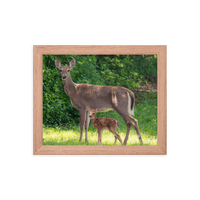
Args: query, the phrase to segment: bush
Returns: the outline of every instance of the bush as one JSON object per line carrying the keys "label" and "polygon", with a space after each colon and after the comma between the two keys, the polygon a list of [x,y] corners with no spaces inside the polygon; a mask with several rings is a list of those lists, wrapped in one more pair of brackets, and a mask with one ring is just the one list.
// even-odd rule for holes
{"label": "bush", "polygon": [[118,55],[106,56],[100,55],[98,56],[97,57],[97,62],[98,68],[100,75],[104,78],[106,85],[110,85],[123,86],[129,88],[130,90],[134,90],[135,88],[139,88],[142,83],[147,83],[147,81],[152,81],[156,82],[157,78],[157,55]]}

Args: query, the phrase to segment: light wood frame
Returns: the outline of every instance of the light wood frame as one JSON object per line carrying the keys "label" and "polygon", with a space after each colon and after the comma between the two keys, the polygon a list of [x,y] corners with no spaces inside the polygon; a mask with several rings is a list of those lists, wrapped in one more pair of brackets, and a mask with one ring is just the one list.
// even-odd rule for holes
{"label": "light wood frame", "polygon": [[[97,46],[93,45],[89,46],[82,45],[78,46],[74,45],[70,46],[66,45],[34,45],[33,48],[33,154],[36,155],[167,155],[167,148],[166,144],[167,136],[167,124],[166,120],[167,116],[167,76],[166,72],[167,68],[166,66],[167,62],[167,45],[138,45],[113,45],[109,46],[107,45]],[[42,127],[43,119],[43,55],[82,55],[101,54],[105,55],[114,54],[125,54],[123,55],[132,54],[138,55],[145,54],[157,54],[157,76],[158,94],[157,103],[158,109],[157,115],[158,119],[157,128],[157,137],[158,143],[154,146],[87,146],[85,145],[81,146],[53,145],[49,146],[43,145],[43,125]]]}

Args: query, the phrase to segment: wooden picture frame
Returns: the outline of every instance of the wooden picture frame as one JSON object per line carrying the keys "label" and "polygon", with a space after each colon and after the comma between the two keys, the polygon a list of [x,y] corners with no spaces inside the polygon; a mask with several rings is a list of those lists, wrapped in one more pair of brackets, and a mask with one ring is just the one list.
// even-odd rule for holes
{"label": "wooden picture frame", "polygon": [[[166,70],[167,54],[167,46],[165,45],[122,45],[123,46],[117,45],[88,46],[86,45],[81,46],[56,45],[34,45],[33,48],[33,154],[36,155],[166,155],[167,153],[166,139],[167,139],[166,121],[167,117],[167,88],[166,84],[167,78]],[[157,103],[158,109],[157,116],[158,120],[157,127],[157,137],[158,143],[154,146],[63,146],[61,145],[57,146],[53,145],[51,146],[47,146],[43,145],[43,95],[43,54],[50,55],[73,55],[101,54],[105,55],[114,54],[157,54],[157,81],[158,89],[157,87],[158,94]]]}

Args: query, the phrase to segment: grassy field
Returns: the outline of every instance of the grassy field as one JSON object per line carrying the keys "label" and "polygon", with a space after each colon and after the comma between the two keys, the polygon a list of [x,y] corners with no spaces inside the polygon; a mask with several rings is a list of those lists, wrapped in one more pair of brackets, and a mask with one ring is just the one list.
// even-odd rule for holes
{"label": "grassy field", "polygon": [[[85,144],[85,135],[83,132],[83,142],[81,143],[79,142],[80,134],[80,125],[74,124],[67,124],[63,126],[47,126],[43,125],[43,145],[97,145],[98,138],[98,134],[96,129],[92,125],[90,121],[90,125],[88,129],[88,136],[89,144]],[[154,93],[148,93],[142,102],[143,103],[138,103],[135,107],[135,114],[134,116],[138,121],[141,135],[144,145],[157,145],[157,95]],[[117,119],[119,122],[119,129],[117,129],[117,133],[119,134],[123,142],[125,137],[127,129],[126,124],[122,118],[116,111],[110,111],[106,113],[97,113],[97,117],[111,117]],[[104,130],[102,137],[102,145],[113,145],[115,139],[113,134],[108,130]],[[136,132],[132,125],[128,140],[127,145],[140,145]],[[121,145],[118,140],[115,145]]]}

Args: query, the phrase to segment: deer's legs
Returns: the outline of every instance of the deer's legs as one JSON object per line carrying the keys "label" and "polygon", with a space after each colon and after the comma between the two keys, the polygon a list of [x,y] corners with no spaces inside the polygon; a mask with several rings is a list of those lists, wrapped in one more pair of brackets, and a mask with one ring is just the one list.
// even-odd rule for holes
{"label": "deer's legs", "polygon": [[115,145],[117,138],[115,135],[115,140],[114,145]]}
{"label": "deer's legs", "polygon": [[[127,131],[124,141],[124,143],[122,144],[126,145],[128,138],[131,127],[131,123],[133,125],[135,129],[139,139],[141,145],[143,145],[142,139],[140,133],[138,124],[138,120],[134,118],[131,116],[132,112],[128,112],[130,111],[128,108],[128,111],[126,105],[125,108],[122,103],[121,105],[117,106],[113,105],[113,107],[115,110],[116,111],[122,116],[124,120],[127,124]],[[129,103],[127,106],[130,106]]]}
{"label": "deer's legs", "polygon": [[[125,120],[124,118],[124,120],[127,124],[127,131],[126,136],[124,140],[124,143],[122,144],[126,145],[128,138],[131,127],[131,123],[133,125],[135,129],[139,139],[141,145],[143,145],[142,139],[140,133],[138,124],[138,120],[130,116],[130,118]],[[128,121],[130,122],[127,122]]]}
{"label": "deer's legs", "polygon": [[103,130],[98,129],[98,141],[97,145],[99,145],[99,142],[101,144],[102,131]]}
{"label": "deer's legs", "polygon": [[100,145],[102,142],[102,136],[103,128],[100,132]]}
{"label": "deer's legs", "polygon": [[138,124],[138,120],[133,118],[132,116],[131,118],[131,122],[135,129],[139,139],[141,145],[143,145],[142,139],[140,133]]}
{"label": "deer's legs", "polygon": [[122,143],[121,136],[120,138],[119,134],[117,134],[116,130],[115,130],[112,128],[108,129],[114,134],[115,138],[115,143],[114,143],[115,145],[117,138],[119,140],[122,145],[124,145]]}
{"label": "deer's legs", "polygon": [[134,122],[134,124],[132,123],[135,129],[137,134],[140,141],[140,144],[143,145],[142,138],[141,137],[139,128],[138,124],[138,120],[133,118]]}
{"label": "deer's legs", "polygon": [[126,136],[124,140],[124,143],[122,144],[126,145],[128,138],[131,127],[131,123],[127,123],[127,131]]}
{"label": "deer's legs", "polygon": [[86,115],[85,124],[85,142],[89,143],[88,142],[88,128],[90,120],[89,115],[89,111],[86,111]]}
{"label": "deer's legs", "polygon": [[123,145],[122,139],[121,138],[117,133],[115,130],[115,134],[118,136],[116,136],[118,140],[119,140],[122,145]]}
{"label": "deer's legs", "polygon": [[85,124],[85,111],[86,110],[83,109],[79,110],[80,118],[80,129],[81,127],[80,140],[78,141],[82,142],[83,129]]}

